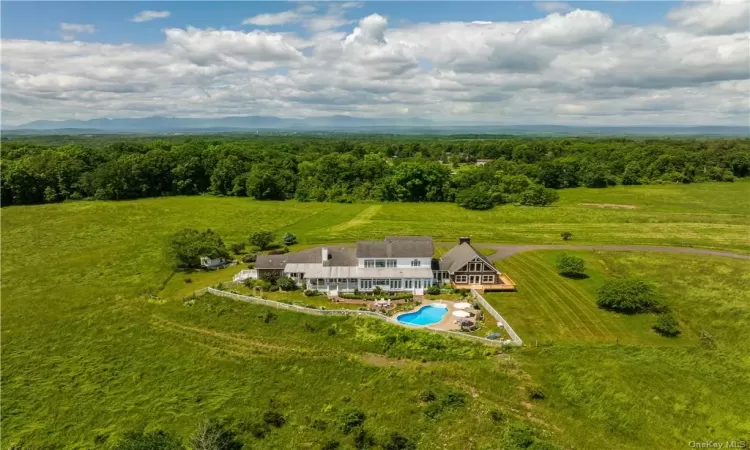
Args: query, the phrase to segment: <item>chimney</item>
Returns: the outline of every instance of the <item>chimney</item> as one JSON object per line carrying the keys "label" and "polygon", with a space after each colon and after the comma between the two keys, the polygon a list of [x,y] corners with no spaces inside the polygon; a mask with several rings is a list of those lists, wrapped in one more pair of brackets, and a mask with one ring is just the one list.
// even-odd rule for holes
{"label": "chimney", "polygon": [[322,262],[326,262],[329,258],[329,252],[327,248],[323,246],[322,251]]}
{"label": "chimney", "polygon": [[470,244],[470,237],[460,237],[459,240],[459,245],[464,243],[469,244]]}

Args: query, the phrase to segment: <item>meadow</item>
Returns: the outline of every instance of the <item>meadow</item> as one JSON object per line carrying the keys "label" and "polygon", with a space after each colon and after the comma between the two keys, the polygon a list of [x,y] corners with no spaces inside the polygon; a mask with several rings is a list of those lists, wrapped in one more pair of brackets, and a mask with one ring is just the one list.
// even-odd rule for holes
{"label": "meadow", "polygon": [[[683,447],[688,440],[747,436],[748,384],[748,339],[747,262],[700,256],[582,252],[591,270],[589,280],[558,280],[550,265],[554,252],[522,253],[500,263],[522,289],[492,300],[525,340],[542,343],[498,356],[481,347],[432,335],[428,338],[367,320],[311,317],[280,311],[266,324],[267,309],[206,296],[189,305],[181,299],[196,286],[220,281],[224,274],[175,274],[163,253],[164,238],[183,227],[216,229],[228,244],[246,239],[253,230],[293,231],[304,245],[382,238],[386,234],[426,234],[447,245],[463,234],[485,243],[561,243],[559,232],[572,231],[575,243],[685,245],[750,253],[749,183],[706,184],[562,190],[560,204],[547,208],[504,206],[485,212],[465,211],[451,204],[352,204],[269,202],[207,196],[159,198],[120,202],[79,202],[2,208],[2,282],[3,448],[92,448],[111,445],[128,429],[164,429],[184,439],[204,417],[227,418],[252,448],[318,448],[332,439],[351,446],[353,440],[334,426],[340,411],[354,407],[367,413],[366,427],[379,441],[395,430],[425,448],[506,448],[508,430],[522,422],[540,439],[564,446],[602,448]],[[592,292],[606,276],[639,274],[661,285],[681,324],[684,334],[672,341],[650,332],[650,319],[612,317],[590,305]],[[423,389],[466,395],[465,404],[430,417],[417,397]],[[249,430],[270,407],[287,416],[288,423],[259,440]],[[635,205],[634,210],[581,206],[581,202]],[[708,328],[716,345],[706,349],[696,333]],[[535,386],[547,394],[544,400],[528,400],[528,389]],[[490,411],[501,411],[506,420],[497,423]]]}

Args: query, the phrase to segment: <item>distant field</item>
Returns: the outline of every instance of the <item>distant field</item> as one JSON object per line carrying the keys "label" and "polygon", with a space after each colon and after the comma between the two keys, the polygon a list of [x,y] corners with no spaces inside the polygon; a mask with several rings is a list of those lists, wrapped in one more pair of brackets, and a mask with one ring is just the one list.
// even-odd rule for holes
{"label": "distant field", "polygon": [[[572,231],[575,243],[689,245],[750,252],[750,208],[747,203],[749,183],[685,185],[561,191],[560,205],[548,208],[501,207],[487,212],[470,212],[449,204],[309,204],[201,196],[162,198],[123,202],[81,202],[2,208],[2,337],[3,449],[14,443],[30,448],[109,446],[126,430],[144,426],[164,428],[184,438],[205,417],[230,418],[236,426],[256,420],[275,400],[290,422],[264,440],[247,437],[252,448],[318,448],[327,440],[340,439],[344,448],[353,442],[333,429],[333,417],[348,404],[368,412],[367,427],[379,438],[397,430],[425,448],[502,448],[500,440],[508,424],[493,424],[488,412],[497,408],[514,420],[532,424],[549,440],[565,447],[598,448],[682,448],[685,441],[707,435],[730,439],[750,432],[746,419],[749,364],[747,262],[697,256],[582,252],[591,267],[590,280],[558,280],[549,265],[553,253],[520,254],[500,264],[519,284],[519,292],[492,299],[526,341],[552,342],[552,346],[529,347],[498,357],[438,338],[389,347],[383,342],[396,328],[343,318],[316,318],[281,312],[270,327],[262,321],[265,309],[209,297],[189,307],[180,300],[199,286],[227,280],[237,268],[215,273],[174,274],[162,253],[166,236],[184,227],[216,229],[228,244],[245,239],[250,232],[262,229],[296,232],[303,246],[381,237],[388,234],[429,234],[445,249],[461,235],[471,235],[474,242],[560,243],[559,231]],[[686,334],[672,342],[652,334],[649,320],[613,317],[591,306],[593,290],[606,275],[640,273],[672,292],[669,300]],[[467,405],[429,420],[415,397],[426,386],[438,392],[458,391],[469,395]],[[710,351],[699,346],[695,333],[703,327],[714,335],[717,348]],[[548,397],[528,404],[524,387],[537,384]],[[633,204],[635,209],[586,208],[579,203]],[[314,431],[310,424],[315,418],[329,421],[326,431]],[[330,337],[326,329],[334,325],[342,332]]]}

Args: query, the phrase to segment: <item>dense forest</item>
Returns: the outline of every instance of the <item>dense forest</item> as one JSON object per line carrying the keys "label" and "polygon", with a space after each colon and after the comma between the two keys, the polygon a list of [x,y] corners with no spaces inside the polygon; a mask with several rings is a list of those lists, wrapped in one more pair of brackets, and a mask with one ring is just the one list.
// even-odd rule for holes
{"label": "dense forest", "polygon": [[87,199],[116,200],[160,196],[209,194],[250,197],[261,200],[285,200],[347,202],[363,201],[454,202],[471,209],[486,209],[501,203],[545,205],[557,199],[556,189],[578,187],[604,188],[617,184],[693,183],[707,181],[729,181],[750,176],[750,139],[723,139],[527,138],[505,137],[480,139],[450,138],[418,139],[408,137],[360,138],[356,136],[225,136],[218,137],[120,138],[103,141],[95,136],[91,142],[56,145],[28,140],[5,140],[2,155],[2,205],[27,204]]}

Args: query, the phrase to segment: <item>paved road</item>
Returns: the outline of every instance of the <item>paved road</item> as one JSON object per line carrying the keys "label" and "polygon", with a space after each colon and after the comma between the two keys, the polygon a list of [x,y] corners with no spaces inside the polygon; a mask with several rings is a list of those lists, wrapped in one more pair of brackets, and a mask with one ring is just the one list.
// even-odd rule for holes
{"label": "paved road", "polygon": [[750,255],[740,254],[722,251],[695,248],[681,247],[671,247],[628,245],[508,245],[486,244],[476,244],[475,246],[479,248],[492,248],[497,252],[487,257],[493,261],[501,260],[521,252],[537,250],[591,250],[614,251],[637,251],[654,252],[677,253],[698,254],[750,260]]}

